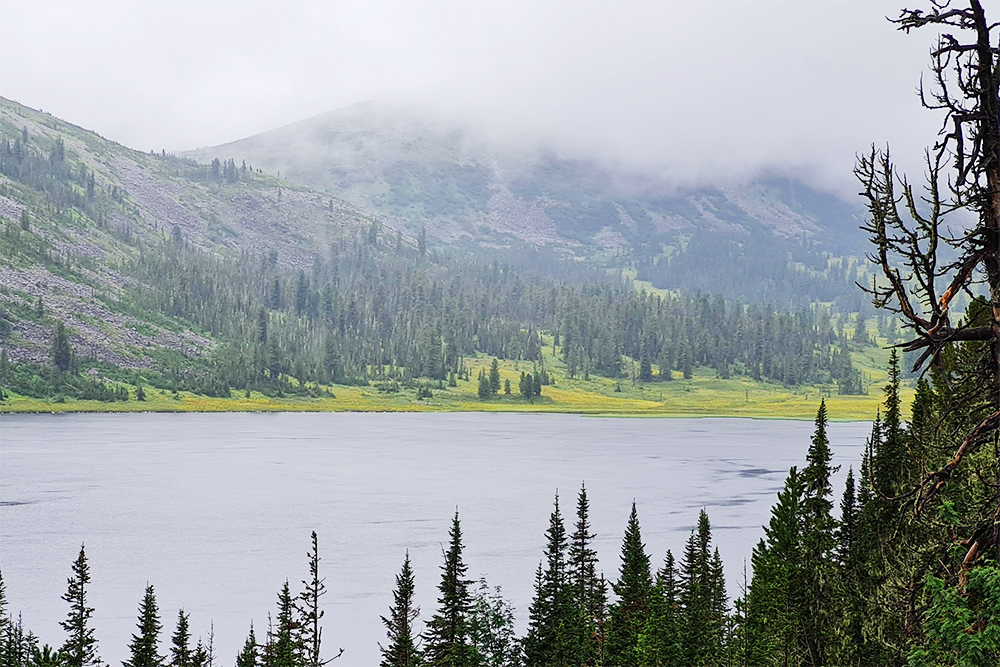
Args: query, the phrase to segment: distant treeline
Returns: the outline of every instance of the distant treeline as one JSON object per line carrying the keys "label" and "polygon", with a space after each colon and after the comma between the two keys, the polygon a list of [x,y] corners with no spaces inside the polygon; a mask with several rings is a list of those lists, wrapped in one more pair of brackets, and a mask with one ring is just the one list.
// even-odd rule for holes
{"label": "distant treeline", "polygon": [[[221,343],[208,361],[164,360],[146,380],[210,395],[228,395],[230,388],[291,392],[304,389],[305,383],[355,383],[409,377],[444,379],[465,372],[464,359],[480,353],[505,359],[540,360],[543,343],[564,359],[569,375],[621,377],[629,360],[639,364],[640,381],[670,381],[674,370],[689,378],[696,366],[713,368],[721,378],[742,375],[794,385],[809,383],[837,384],[841,393],[862,393],[862,381],[850,360],[850,345],[871,344],[866,333],[850,343],[823,308],[802,308],[793,314],[727,302],[720,297],[649,294],[635,291],[628,281],[598,274],[583,283],[551,278],[540,271],[515,269],[510,263],[427,255],[406,246],[363,239],[333,245],[307,269],[287,270],[274,252],[233,258],[208,253],[188,243],[177,229],[168,240],[142,246],[136,258],[125,261],[119,272],[137,279],[112,306],[139,318],[176,317]],[[39,392],[20,382],[13,390],[35,396]],[[552,337],[544,343],[540,332]]]}
{"label": "distant treeline", "polygon": [[738,237],[706,232],[694,232],[682,243],[677,243],[667,255],[659,254],[660,246],[637,249],[637,279],[652,282],[655,287],[692,293],[696,291],[721,295],[747,303],[770,303],[783,310],[794,310],[815,303],[829,303],[834,312],[845,313],[861,312],[863,318],[875,312],[855,283],[861,279],[858,262],[850,257],[832,258],[818,247],[802,242],[781,239],[770,234],[749,234]]}

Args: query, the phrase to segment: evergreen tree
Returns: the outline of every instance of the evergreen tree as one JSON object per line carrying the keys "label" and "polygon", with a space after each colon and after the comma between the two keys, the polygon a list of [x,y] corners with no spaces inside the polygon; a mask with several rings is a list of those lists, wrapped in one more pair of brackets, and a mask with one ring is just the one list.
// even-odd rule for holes
{"label": "evergreen tree", "polygon": [[484,400],[490,397],[492,392],[491,393],[490,383],[484,369],[481,369],[478,379],[478,396],[480,400]]}
{"label": "evergreen tree", "polygon": [[683,654],[678,625],[678,587],[676,563],[672,554],[668,549],[662,569],[658,570],[650,598],[650,611],[646,626],[638,639],[637,649],[640,667],[682,667]]}
{"label": "evergreen tree", "polygon": [[268,341],[268,327],[269,315],[267,309],[263,306],[261,306],[258,311],[257,334],[257,341],[261,344],[266,344]]}
{"label": "evergreen tree", "polygon": [[684,648],[684,665],[716,665],[724,654],[724,638],[726,607],[726,598],[721,561],[717,552],[712,553],[710,521],[706,512],[702,510],[699,515],[697,530],[692,532],[686,544],[681,567],[681,590],[679,595],[682,614],[680,633]]}
{"label": "evergreen tree", "polygon": [[[862,636],[868,640],[859,648],[863,659],[885,664],[903,664],[908,648],[919,633],[920,588],[931,562],[941,560],[941,554],[928,549],[928,535],[901,508],[895,497],[906,493],[915,481],[912,461],[908,447],[912,446],[902,424],[898,355],[890,355],[889,380],[884,389],[883,412],[875,423],[863,463],[863,476],[859,504],[858,529],[854,539],[860,561],[852,574],[860,594],[858,615],[863,619]],[[923,420],[924,403],[918,410],[918,422]]]}
{"label": "evergreen tree", "polygon": [[[32,658],[37,652],[38,639],[30,631],[24,628],[20,614],[16,622],[11,619],[3,636],[3,641],[0,645],[0,662],[6,667],[33,667]],[[58,655],[63,656],[61,664],[66,664],[64,653]]]}
{"label": "evergreen tree", "polygon": [[97,654],[97,641],[94,636],[94,629],[89,625],[94,609],[87,606],[86,587],[91,581],[84,545],[82,545],[79,554],[72,567],[73,575],[67,579],[68,587],[62,599],[69,603],[70,609],[66,620],[60,623],[68,636],[60,652],[66,655],[66,667],[86,667],[90,665],[99,665],[101,661]]}
{"label": "evergreen tree", "polygon": [[573,634],[576,644],[579,648],[579,656],[581,664],[599,664],[598,657],[602,654],[601,637],[598,632],[598,622],[605,617],[607,603],[605,587],[597,574],[598,556],[592,545],[596,535],[592,533],[589,518],[589,502],[584,484],[582,484],[577,499],[577,518],[573,533],[570,537],[568,548],[568,577],[572,603],[577,618]]}
{"label": "evergreen tree", "polygon": [[633,502],[622,545],[620,573],[618,580],[611,585],[617,599],[610,607],[606,650],[608,665],[627,667],[639,664],[638,646],[639,638],[646,626],[650,611],[650,601],[653,585],[649,557],[642,542],[635,503]]}
{"label": "evergreen tree", "polygon": [[192,667],[193,663],[193,658],[190,647],[190,641],[189,614],[185,613],[183,609],[178,610],[178,617],[174,633],[171,638],[170,658],[169,667]]}
{"label": "evergreen tree", "polygon": [[51,357],[54,364],[61,373],[67,373],[70,369],[72,358],[72,348],[64,324],[61,320],[57,322],[51,350]]}
{"label": "evergreen tree", "polygon": [[519,391],[524,398],[530,400],[534,393],[534,384],[530,374],[527,374],[522,371],[519,383]]}
{"label": "evergreen tree", "polygon": [[6,590],[2,575],[2,571],[0,571],[0,651],[2,651],[3,642],[7,631],[11,624],[11,620],[7,611],[7,607]]}
{"label": "evergreen tree", "polygon": [[858,517],[858,510],[853,468],[849,468],[840,506],[840,519],[838,523],[836,553],[838,562],[842,567],[847,565],[854,551],[854,536],[857,529]]}
{"label": "evergreen tree", "polygon": [[243,647],[237,656],[236,661],[236,667],[260,667],[261,663],[260,661],[259,648],[252,623]]}
{"label": "evergreen tree", "polygon": [[200,637],[199,637],[195,647],[191,654],[191,660],[193,667],[212,667],[212,659],[211,652],[208,647],[207,648]]}
{"label": "evergreen tree", "polygon": [[65,663],[65,656],[47,644],[40,649],[35,645],[32,649],[30,663],[30,667],[62,667]]}
{"label": "evergreen tree", "polygon": [[300,639],[300,627],[296,618],[295,604],[290,591],[287,579],[278,594],[278,611],[276,619],[277,626],[269,640],[269,667],[298,667],[302,664],[304,651]]}
{"label": "evergreen tree", "polygon": [[491,364],[491,367],[489,373],[489,385],[491,394],[495,395],[499,393],[501,386],[501,381],[500,377],[498,359],[494,358]]}
{"label": "evergreen tree", "polygon": [[859,549],[858,535],[859,529],[859,508],[853,469],[849,468],[840,507],[841,518],[838,523],[836,554],[836,562],[838,567],[837,594],[839,598],[837,627],[838,643],[835,653],[835,662],[842,664],[864,664],[866,655],[863,649],[866,642],[863,631],[866,603],[864,591],[865,574],[863,570],[864,558]]}
{"label": "evergreen tree", "polygon": [[419,617],[419,607],[413,606],[414,577],[407,552],[400,574],[396,575],[396,588],[393,593],[394,602],[388,617],[382,617],[382,622],[386,626],[389,643],[385,648],[380,645],[382,656],[381,667],[416,667],[422,664],[422,655],[418,646],[418,636],[413,627],[413,622]]}
{"label": "evergreen tree", "polygon": [[475,661],[475,653],[468,641],[468,617],[470,605],[469,581],[464,578],[467,568],[462,559],[463,546],[459,516],[456,511],[449,534],[449,545],[442,568],[442,578],[439,586],[438,609],[427,624],[425,658],[428,664],[434,667],[471,667]]}
{"label": "evergreen tree", "polygon": [[822,665],[828,662],[830,648],[834,642],[833,629],[835,619],[833,615],[837,571],[833,559],[836,543],[835,531],[837,525],[832,515],[832,489],[830,478],[837,469],[830,466],[832,456],[826,431],[827,417],[825,402],[821,401],[815,423],[815,430],[807,455],[807,464],[802,473],[804,492],[802,507],[802,583],[804,593],[803,638],[809,664]]}
{"label": "evergreen tree", "polygon": [[144,596],[139,607],[138,634],[133,634],[129,647],[131,656],[128,661],[123,662],[123,667],[162,667],[164,659],[158,652],[159,634],[162,627],[159,618],[157,605],[153,587],[147,584]]}
{"label": "evergreen tree", "polygon": [[566,533],[559,507],[557,493],[546,536],[545,567],[541,578],[536,587],[535,598],[532,603],[532,619],[523,645],[527,665],[565,665],[577,663],[576,648],[572,643],[571,629],[576,618],[572,607],[571,590],[567,575],[566,552],[567,546]]}
{"label": "evergreen tree", "polygon": [[528,630],[526,635],[521,641],[521,647],[525,657],[525,663],[530,667],[543,666],[547,664],[543,661],[546,649],[540,634],[542,630],[546,625],[548,609],[545,598],[545,586],[543,566],[540,560],[536,569],[532,600],[528,612]]}
{"label": "evergreen tree", "polygon": [[296,286],[295,301],[295,315],[300,316],[306,314],[309,303],[309,283],[304,270],[300,269],[298,275]]}

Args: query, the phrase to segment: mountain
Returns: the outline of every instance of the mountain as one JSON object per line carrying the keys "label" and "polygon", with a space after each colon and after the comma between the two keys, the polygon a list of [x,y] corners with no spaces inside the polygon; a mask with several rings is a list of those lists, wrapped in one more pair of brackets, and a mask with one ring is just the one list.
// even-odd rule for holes
{"label": "mountain", "polygon": [[[455,133],[449,138],[412,120],[409,129],[369,130],[341,171],[345,192],[369,196],[374,210],[264,170],[258,155],[192,158],[132,151],[98,135],[12,101],[0,99],[0,403],[8,390],[22,406],[41,409],[67,398],[103,401],[130,400],[144,384],[155,390],[160,407],[173,405],[185,391],[194,409],[203,407],[194,394],[230,401],[258,396],[333,401],[332,384],[356,399],[337,406],[396,406],[429,399],[435,390],[448,401],[488,400],[474,376],[486,356],[514,362],[504,372],[530,372],[537,386],[516,394],[535,398],[552,370],[575,391],[598,392],[601,402],[620,401],[622,378],[631,376],[633,397],[644,398],[644,382],[742,377],[754,382],[813,383],[851,395],[864,391],[843,331],[856,316],[858,264],[831,256],[820,243],[831,229],[802,213],[762,214],[818,195],[790,182],[760,182],[737,190],[652,196],[648,177],[624,181],[624,172],[539,151],[533,156],[494,152]],[[676,293],[641,290],[623,276],[632,272],[657,286],[678,284]],[[406,182],[412,219],[398,215],[403,190],[385,185]],[[378,145],[410,152],[394,162],[376,157]],[[421,230],[410,239],[402,228],[425,225],[437,235],[436,248]],[[854,347],[871,345],[867,329],[852,325]],[[329,145],[346,146],[344,138],[303,144],[324,155]],[[652,205],[675,213],[672,223],[655,222]],[[293,144],[286,128],[274,141]],[[892,336],[892,324],[878,323],[881,333]],[[833,302],[833,309],[811,307],[816,301]]]}
{"label": "mountain", "polygon": [[57,320],[74,330],[77,355],[122,366],[149,367],[163,350],[198,356],[213,348],[213,341],[182,322],[129,308],[122,296],[136,285],[136,277],[122,274],[122,268],[140,260],[142,248],[172,237],[213,254],[236,256],[274,251],[287,266],[305,266],[336,241],[347,239],[376,222],[376,216],[347,202],[235,165],[200,165],[190,160],[134,151],[70,123],[0,97],[0,268],[0,334],[12,360],[45,362]]}
{"label": "mountain", "polygon": [[679,186],[653,174],[595,160],[562,155],[545,147],[510,149],[491,142],[484,134],[460,123],[444,121],[423,110],[375,101],[355,105],[227,144],[185,153],[205,164],[216,158],[242,160],[294,182],[376,211],[414,230],[426,226],[428,233],[446,243],[494,244],[523,242],[561,246],[584,252],[672,242],[681,235],[705,231],[737,239],[760,235],[792,243],[821,244],[825,250],[838,254],[857,252],[864,240],[858,229],[862,212],[857,206],[787,177],[773,175],[748,182],[726,182],[697,186]]}

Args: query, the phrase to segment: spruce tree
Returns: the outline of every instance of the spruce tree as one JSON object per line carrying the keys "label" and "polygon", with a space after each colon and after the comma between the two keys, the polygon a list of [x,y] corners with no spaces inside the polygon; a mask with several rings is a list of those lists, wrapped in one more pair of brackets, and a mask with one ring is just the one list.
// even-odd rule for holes
{"label": "spruce tree", "polygon": [[677,625],[678,603],[677,597],[678,587],[675,558],[668,549],[662,569],[658,570],[650,598],[650,612],[646,626],[640,636],[638,643],[638,658],[640,667],[681,667],[683,655]]}
{"label": "spruce tree", "polygon": [[30,667],[62,667],[65,663],[65,658],[62,653],[53,649],[50,645],[46,644],[40,649],[35,644],[31,652]]}
{"label": "spruce tree", "polygon": [[642,542],[636,508],[634,500],[622,544],[620,574],[618,580],[611,585],[618,599],[609,608],[609,624],[606,651],[608,664],[625,667],[637,665],[639,661],[638,650],[639,637],[645,628],[650,612],[650,598],[653,586],[649,557]]}
{"label": "spruce tree", "polygon": [[236,661],[236,667],[260,667],[261,663],[259,652],[259,646],[256,639],[254,628],[251,622],[250,630],[243,647],[237,656]]}
{"label": "spruce tree", "polygon": [[85,667],[89,665],[97,665],[101,662],[97,654],[97,641],[94,636],[94,629],[89,625],[94,609],[87,606],[86,587],[91,581],[84,545],[82,545],[79,554],[72,567],[73,575],[67,579],[68,587],[62,599],[69,603],[70,609],[66,620],[61,622],[61,626],[69,634],[61,650],[66,657],[67,667]]}
{"label": "spruce tree", "polygon": [[803,482],[796,468],[791,467],[768,524],[764,528],[765,536],[754,549],[752,558],[753,576],[747,596],[747,613],[746,630],[751,664],[785,665],[798,664],[804,659],[800,647],[802,606],[801,601],[801,546]]}
{"label": "spruce tree", "polygon": [[413,606],[414,577],[407,551],[401,571],[396,577],[396,588],[393,593],[393,603],[388,617],[380,617],[386,627],[388,642],[386,647],[380,646],[382,656],[381,667],[416,667],[422,664],[422,655],[418,647],[418,636],[413,627],[413,623],[419,615],[419,607]]}
{"label": "spruce tree", "polygon": [[212,667],[212,658],[210,649],[206,647],[201,638],[199,637],[195,647],[191,654],[191,660],[193,667]]}
{"label": "spruce tree", "polygon": [[[920,472],[911,458],[912,439],[902,424],[898,355],[890,356],[889,381],[884,389],[883,411],[873,428],[866,454],[861,491],[857,533],[854,539],[861,560],[856,571],[857,587],[862,593],[863,637],[872,639],[861,646],[862,659],[885,664],[903,664],[909,646],[919,634],[921,594],[920,589],[931,564],[940,561],[941,553],[928,552],[927,527],[911,519],[896,497],[910,490]],[[929,396],[925,395],[917,411],[918,422],[922,423]]]}
{"label": "spruce tree", "polygon": [[854,479],[853,468],[849,468],[840,506],[840,519],[837,523],[837,544],[836,548],[837,560],[842,567],[847,565],[854,551],[854,536],[857,529],[858,513],[856,494],[856,488]]}
{"label": "spruce tree", "polygon": [[498,359],[494,358],[491,363],[489,374],[489,382],[490,392],[495,395],[498,394],[501,388],[501,381],[500,377]]}
{"label": "spruce tree", "polygon": [[548,610],[545,595],[545,586],[543,566],[540,560],[535,572],[534,591],[528,612],[528,629],[526,635],[521,641],[521,645],[525,658],[525,662],[528,667],[543,666],[547,663],[543,661],[546,650],[542,633],[547,623]]}
{"label": "spruce tree", "polygon": [[578,662],[572,634],[572,626],[576,618],[572,608],[571,590],[567,575],[566,554],[567,543],[565,529],[559,507],[557,494],[546,535],[545,566],[540,582],[536,582],[535,598],[532,603],[532,621],[524,641],[524,649],[527,665],[564,665]]}
{"label": "spruce tree", "polygon": [[707,513],[704,509],[700,512],[697,530],[692,532],[686,544],[681,566],[681,590],[679,595],[682,611],[680,634],[683,643],[685,664],[700,665],[716,664],[723,654],[726,606],[726,597],[721,561],[717,552],[712,553],[711,528]]}
{"label": "spruce tree", "polygon": [[153,587],[147,584],[144,596],[139,606],[138,629],[138,634],[133,634],[132,641],[129,646],[131,659],[122,663],[124,667],[162,667],[164,659],[158,652],[159,634],[162,627],[159,618],[157,605]]}
{"label": "spruce tree", "polygon": [[606,589],[598,578],[597,570],[598,556],[592,545],[596,535],[592,533],[589,518],[589,502],[584,484],[582,484],[577,499],[577,518],[574,529],[569,541],[567,570],[572,604],[577,618],[573,632],[581,663],[595,662],[602,649],[599,645],[598,620],[606,616]]}
{"label": "spruce tree", "polygon": [[425,658],[428,664],[434,667],[471,667],[475,660],[475,653],[468,641],[468,617],[470,605],[469,581],[464,578],[467,568],[462,559],[463,546],[459,516],[456,510],[449,533],[449,547],[444,556],[441,581],[439,585],[438,609],[427,624]]}
{"label": "spruce tree", "polygon": [[840,507],[840,517],[837,532],[836,562],[838,570],[836,595],[839,599],[836,627],[838,639],[834,654],[834,661],[840,664],[863,664],[865,656],[863,647],[866,642],[863,631],[864,617],[866,607],[863,565],[865,557],[859,552],[857,536],[859,531],[859,508],[853,469],[849,468]]}
{"label": "spruce tree", "polygon": [[478,379],[478,396],[480,400],[484,400],[490,397],[491,393],[490,383],[484,369],[481,369]]}
{"label": "spruce tree", "polygon": [[6,590],[2,575],[2,571],[0,571],[0,651],[2,651],[3,643],[7,631],[11,624],[11,620],[8,615],[7,608]]}
{"label": "spruce tree", "polygon": [[821,401],[815,423],[815,429],[807,455],[807,464],[802,473],[804,489],[801,544],[802,548],[802,583],[804,596],[803,637],[808,659],[813,666],[828,663],[830,649],[834,642],[834,623],[835,579],[837,572],[833,559],[836,543],[836,522],[832,515],[833,506],[831,476],[838,469],[831,466],[832,455],[826,431],[827,417],[825,402]]}
{"label": "spruce tree", "polygon": [[178,617],[174,633],[171,638],[170,658],[169,667],[192,667],[193,664],[190,646],[190,640],[189,615],[182,608],[178,612]]}
{"label": "spruce tree", "polygon": [[54,364],[61,374],[69,371],[72,363],[72,348],[64,324],[61,320],[57,322],[51,350],[51,357]]}
{"label": "spruce tree", "polygon": [[303,656],[303,648],[299,638],[300,627],[296,615],[295,604],[291,594],[287,579],[278,594],[278,612],[276,618],[277,626],[269,640],[270,650],[270,667],[298,667],[302,664]]}
{"label": "spruce tree", "polygon": [[3,641],[0,645],[0,662],[6,667],[33,667],[32,660],[38,649],[38,640],[30,631],[25,629],[20,614],[16,621],[10,620],[3,637]]}

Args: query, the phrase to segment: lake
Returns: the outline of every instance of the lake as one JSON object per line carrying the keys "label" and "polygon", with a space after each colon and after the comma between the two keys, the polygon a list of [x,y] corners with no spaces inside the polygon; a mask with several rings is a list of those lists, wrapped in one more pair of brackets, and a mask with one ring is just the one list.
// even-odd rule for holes
{"label": "lake", "polygon": [[[310,531],[317,530],[326,588],[323,642],[327,656],[344,647],[339,665],[376,665],[385,631],[379,619],[391,604],[394,578],[408,549],[413,563],[422,621],[435,610],[442,550],[453,513],[460,510],[469,576],[500,586],[517,609],[519,632],[523,630],[556,490],[571,533],[577,492],[585,480],[601,566],[609,580],[617,578],[621,539],[634,498],[647,550],[658,568],[668,547],[678,557],[702,507],[707,508],[725,565],[730,596],[738,595],[744,568],[790,465],[802,466],[813,428],[810,422],[724,418],[618,419],[562,415],[456,413],[446,414],[172,414],[4,415],[0,420],[0,562],[10,610],[45,642],[61,645],[67,605],[61,598],[81,543],[85,543],[92,576],[89,592],[101,657],[116,666],[125,658],[146,582],[154,584],[164,627],[164,651],[181,606],[191,615],[192,635],[206,637],[213,623],[217,664],[231,666],[252,622],[262,638],[279,589],[287,577],[295,592],[306,577]],[[858,467],[869,423],[831,423],[829,431],[835,464],[842,465],[833,485],[838,504],[848,464]]]}

